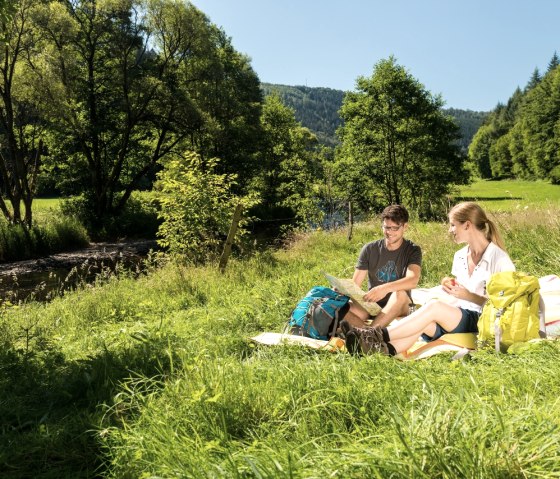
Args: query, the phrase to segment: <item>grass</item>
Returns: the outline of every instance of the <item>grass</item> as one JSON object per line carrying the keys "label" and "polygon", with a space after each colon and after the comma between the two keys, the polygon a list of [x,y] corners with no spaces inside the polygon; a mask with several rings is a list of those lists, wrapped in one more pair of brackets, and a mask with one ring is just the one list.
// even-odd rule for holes
{"label": "grass", "polygon": [[485,208],[495,211],[514,211],[537,208],[542,209],[548,207],[557,207],[560,203],[560,185],[553,185],[548,182],[542,181],[504,180],[499,181],[485,180],[479,180],[470,185],[459,188],[457,196],[460,199],[478,201]]}
{"label": "grass", "polygon": [[[261,331],[280,331],[294,304],[313,284],[324,284],[321,270],[349,277],[362,243],[380,236],[378,223],[356,225],[353,241],[346,241],[345,231],[304,233],[283,250],[260,252],[248,260],[232,260],[223,276],[214,265],[199,268],[166,263],[133,280],[132,276],[110,277],[44,305],[36,303],[0,308],[0,466],[4,477],[106,477],[113,478],[184,477],[195,478],[426,477],[453,478],[560,477],[560,420],[557,414],[560,348],[557,342],[541,343],[517,356],[480,352],[469,360],[452,362],[445,354],[424,361],[405,363],[382,356],[359,358],[292,347],[270,348],[253,346],[246,338]],[[550,209],[551,214],[532,214],[528,208],[495,210],[509,250],[518,268],[540,276],[560,271],[560,246],[545,239],[560,236],[557,206],[533,204],[536,212]],[[455,246],[449,241],[444,223],[413,223],[408,236],[424,247],[423,286],[432,286],[449,270]]]}

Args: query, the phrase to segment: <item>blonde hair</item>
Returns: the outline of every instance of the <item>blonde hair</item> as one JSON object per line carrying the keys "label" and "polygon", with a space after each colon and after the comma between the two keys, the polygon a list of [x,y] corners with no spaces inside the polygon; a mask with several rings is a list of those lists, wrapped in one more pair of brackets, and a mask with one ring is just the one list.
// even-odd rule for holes
{"label": "blonde hair", "polygon": [[485,235],[486,239],[494,243],[502,249],[505,250],[505,246],[500,234],[495,224],[489,219],[484,211],[477,203],[471,202],[463,202],[454,206],[449,213],[449,218],[457,222],[462,223],[469,221],[480,231]]}

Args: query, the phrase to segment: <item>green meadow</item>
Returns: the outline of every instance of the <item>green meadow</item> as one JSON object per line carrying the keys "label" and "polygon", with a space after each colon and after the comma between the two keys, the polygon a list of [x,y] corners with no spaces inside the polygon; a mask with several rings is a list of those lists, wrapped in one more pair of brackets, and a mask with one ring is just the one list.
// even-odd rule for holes
{"label": "green meadow", "polygon": [[[362,358],[295,347],[258,347],[247,338],[264,331],[281,331],[295,303],[312,286],[325,283],[321,271],[350,277],[361,245],[381,235],[378,221],[357,224],[351,242],[343,230],[295,234],[282,248],[255,253],[251,258],[231,260],[223,276],[215,265],[200,267],[174,264],[159,256],[150,257],[147,271],[138,277],[125,273],[100,277],[97,282],[43,304],[3,305],[0,309],[0,468],[3,477],[214,478],[313,478],[336,477],[363,478],[497,478],[560,477],[559,348],[557,341],[542,342],[514,356],[483,351],[456,362],[447,354],[416,362],[403,362],[377,354]],[[460,198],[479,198],[500,225],[508,250],[518,269],[540,276],[560,272],[559,188],[545,183],[479,182],[459,190]],[[449,271],[456,245],[451,242],[444,222],[412,223],[408,236],[424,248],[423,286],[433,286]]]}

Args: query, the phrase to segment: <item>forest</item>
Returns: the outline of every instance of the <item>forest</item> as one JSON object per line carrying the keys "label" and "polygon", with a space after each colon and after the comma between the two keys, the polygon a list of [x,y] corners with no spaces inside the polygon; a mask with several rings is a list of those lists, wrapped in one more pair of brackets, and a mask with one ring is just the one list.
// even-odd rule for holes
{"label": "forest", "polygon": [[483,178],[498,179],[502,178],[541,179],[549,180],[556,184],[560,183],[560,132],[558,125],[560,114],[560,61],[555,51],[543,75],[536,67],[524,89],[517,88],[505,104],[499,103],[489,114],[480,128],[473,137],[469,150],[469,157],[476,166],[479,174]]}
{"label": "forest", "polygon": [[[261,88],[266,96],[276,92],[281,98],[283,103],[294,110],[296,119],[305,127],[309,128],[317,137],[320,142],[329,146],[336,146],[339,142],[336,133],[337,128],[343,123],[339,113],[345,92],[329,88],[298,86],[291,86],[265,83],[261,83]],[[454,118],[460,129],[461,136],[458,142],[462,150],[466,152],[474,135],[482,124],[488,113],[454,108],[443,108],[443,112]]]}

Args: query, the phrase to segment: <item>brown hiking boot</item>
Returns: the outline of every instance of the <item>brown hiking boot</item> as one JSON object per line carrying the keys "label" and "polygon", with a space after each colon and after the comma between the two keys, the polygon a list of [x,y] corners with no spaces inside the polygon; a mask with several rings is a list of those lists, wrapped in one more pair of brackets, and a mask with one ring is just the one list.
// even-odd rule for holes
{"label": "brown hiking boot", "polygon": [[389,355],[388,347],[383,338],[381,328],[377,327],[371,328],[352,328],[346,335],[346,347],[350,354],[355,355],[360,355],[371,354],[377,352],[387,355]]}

